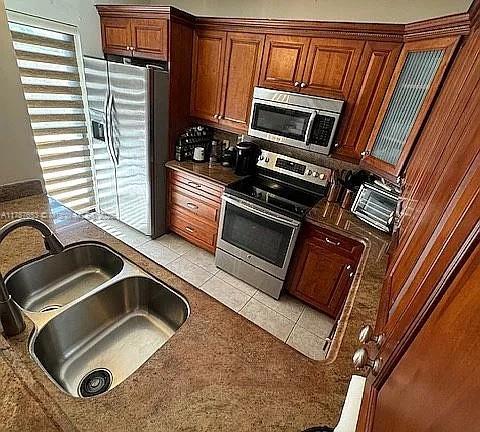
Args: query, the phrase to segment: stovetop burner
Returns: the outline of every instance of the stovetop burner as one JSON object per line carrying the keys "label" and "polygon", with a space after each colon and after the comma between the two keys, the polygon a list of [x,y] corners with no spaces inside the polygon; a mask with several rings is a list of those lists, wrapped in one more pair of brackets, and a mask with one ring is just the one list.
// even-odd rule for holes
{"label": "stovetop burner", "polygon": [[297,218],[303,218],[314,205],[323,197],[324,193],[318,190],[314,192],[306,190],[278,179],[263,175],[258,174],[246,178],[229,185],[226,189],[229,193],[252,201],[278,211]]}

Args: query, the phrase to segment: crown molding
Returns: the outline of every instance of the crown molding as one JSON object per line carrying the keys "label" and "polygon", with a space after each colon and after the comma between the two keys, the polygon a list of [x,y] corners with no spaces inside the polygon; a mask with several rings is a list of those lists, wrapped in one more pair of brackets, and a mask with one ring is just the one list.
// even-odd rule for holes
{"label": "crown molding", "polygon": [[117,5],[96,5],[99,15],[106,17],[123,17],[127,16],[139,18],[160,17],[195,26],[197,28],[205,28],[240,32],[299,35],[310,37],[322,37],[400,42],[414,41],[442,37],[468,35],[473,22],[478,20],[480,13],[480,0],[474,0],[468,12],[424,20],[406,24],[372,23],[337,22],[300,20],[240,18],[206,17],[196,17],[186,12],[171,6]]}

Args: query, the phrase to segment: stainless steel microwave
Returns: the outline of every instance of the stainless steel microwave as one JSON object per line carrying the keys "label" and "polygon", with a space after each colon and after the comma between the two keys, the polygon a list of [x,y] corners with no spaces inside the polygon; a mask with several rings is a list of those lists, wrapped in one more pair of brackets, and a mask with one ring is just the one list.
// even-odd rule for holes
{"label": "stainless steel microwave", "polygon": [[255,87],[254,92],[248,135],[259,138],[280,143],[323,154],[329,154],[344,102],[338,100]]}

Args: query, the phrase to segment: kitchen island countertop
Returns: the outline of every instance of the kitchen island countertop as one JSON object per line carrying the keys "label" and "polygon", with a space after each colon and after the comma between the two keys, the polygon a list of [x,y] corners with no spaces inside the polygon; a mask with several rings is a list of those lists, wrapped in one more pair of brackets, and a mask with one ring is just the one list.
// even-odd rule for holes
{"label": "kitchen island countertop", "polygon": [[[44,195],[35,195],[21,199],[0,203],[0,225],[27,214],[39,217],[55,231],[64,244],[88,240],[103,242],[160,280],[175,288],[187,298],[191,308],[191,315],[175,335],[132,375],[120,385],[100,397],[85,399],[74,398],[61,391],[29,357],[27,344],[33,323],[27,322],[27,331],[17,337],[6,340],[0,337],[0,370],[3,382],[14,375],[16,386],[2,384],[0,424],[9,426],[10,430],[23,430],[28,423],[36,431],[48,426],[51,430],[108,431],[142,430],[147,431],[298,431],[316,425],[336,425],[353,370],[351,359],[354,350],[358,347],[357,332],[362,323],[374,323],[386,262],[385,250],[388,245],[388,237],[347,215],[341,215],[338,206],[318,205],[309,216],[310,221],[340,230],[362,240],[366,246],[361,267],[353,283],[345,313],[341,317],[336,339],[326,362],[311,360],[201,291],[197,289],[135,250]],[[1,245],[2,255],[0,270],[4,275],[14,267],[45,252],[41,236],[27,227],[9,235]]]}

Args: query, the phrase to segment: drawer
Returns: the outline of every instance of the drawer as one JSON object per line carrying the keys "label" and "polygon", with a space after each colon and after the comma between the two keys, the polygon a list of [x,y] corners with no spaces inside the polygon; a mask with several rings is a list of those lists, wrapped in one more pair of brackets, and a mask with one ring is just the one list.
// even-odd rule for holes
{"label": "drawer", "polygon": [[199,220],[190,217],[179,209],[173,206],[170,210],[170,229],[180,235],[188,239],[193,243],[210,251],[214,252],[216,244],[217,228],[206,225]]}
{"label": "drawer", "polygon": [[307,227],[315,231],[315,236],[317,240],[321,242],[325,245],[332,248],[337,252],[341,251],[348,255],[353,257],[354,259],[358,258],[363,250],[363,245],[359,242],[351,238],[344,236],[333,231],[308,224]]}
{"label": "drawer", "polygon": [[174,170],[170,170],[170,176],[169,174],[170,184],[190,192],[198,196],[201,196],[215,201],[220,202],[224,189],[224,187],[204,179],[201,177]]}
{"label": "drawer", "polygon": [[194,194],[189,191],[179,188],[175,185],[172,185],[170,189],[170,205],[180,207],[185,211],[194,215],[212,222],[217,223],[220,207],[218,203],[212,202],[209,204],[203,200],[198,199],[194,197]]}

